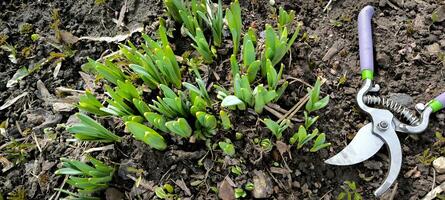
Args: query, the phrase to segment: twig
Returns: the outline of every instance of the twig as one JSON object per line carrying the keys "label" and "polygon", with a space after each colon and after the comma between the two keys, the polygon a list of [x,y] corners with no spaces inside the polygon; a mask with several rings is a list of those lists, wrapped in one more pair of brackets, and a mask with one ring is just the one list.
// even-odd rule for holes
{"label": "twig", "polygon": [[285,119],[288,118],[292,118],[299,109],[300,111],[300,109],[306,102],[307,100],[308,102],[309,97],[308,93],[306,96],[301,99],[300,100],[300,101],[291,108],[283,117],[278,120],[278,122],[280,122]]}
{"label": "twig", "polygon": [[440,185],[436,187],[427,194],[422,200],[433,200],[437,195],[438,194],[443,193],[441,192],[445,191],[445,182]]}
{"label": "twig", "polygon": [[293,82],[298,82],[302,83],[307,86],[311,88],[314,87],[305,81],[301,79],[290,76],[287,76],[287,79],[292,79],[292,80],[289,84],[289,85],[295,83]]}
{"label": "twig", "polygon": [[34,131],[32,131],[32,136],[40,153],[42,153],[42,150],[36,136]]}
{"label": "twig", "polygon": [[[68,178],[68,175],[65,175],[65,177],[60,188],[62,189],[64,186]],[[61,190],[57,190],[57,193],[55,199],[59,199],[59,198],[61,192]]]}
{"label": "twig", "polygon": [[326,6],[323,10],[323,12],[327,12],[326,11],[330,5],[333,1],[334,0],[330,0]]}
{"label": "twig", "polygon": [[322,199],[327,195],[332,192],[332,189],[330,190],[323,195],[320,199],[321,200]]}
{"label": "twig", "polygon": [[280,188],[284,189],[287,193],[288,192],[288,188],[285,186],[284,185],[282,182],[275,178],[275,176],[273,176],[273,174],[268,170],[267,170],[269,175],[271,176],[274,181],[278,184]]}
{"label": "twig", "polygon": [[283,118],[283,115],[274,109],[266,105],[265,108],[266,110],[275,116],[280,119]]}
{"label": "twig", "polygon": [[273,103],[269,103],[266,105],[274,109],[279,112],[284,113],[288,112],[288,111],[282,108],[278,105]]}
{"label": "twig", "polygon": [[114,144],[110,144],[112,145],[108,145],[100,147],[91,148],[83,152],[83,154],[89,153],[97,151],[104,151],[114,149]]}
{"label": "twig", "polygon": [[436,178],[436,172],[434,168],[433,170],[433,180],[431,190],[433,190],[435,186]]}
{"label": "twig", "polygon": [[395,183],[395,184],[392,191],[390,196],[389,199],[389,200],[393,200],[396,194],[398,187],[398,183]]}

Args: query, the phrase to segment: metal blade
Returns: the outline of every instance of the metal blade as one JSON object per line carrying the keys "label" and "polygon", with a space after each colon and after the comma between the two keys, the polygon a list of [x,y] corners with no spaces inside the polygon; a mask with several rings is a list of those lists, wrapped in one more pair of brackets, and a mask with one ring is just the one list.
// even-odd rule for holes
{"label": "metal blade", "polygon": [[402,151],[401,147],[400,142],[396,133],[394,130],[390,130],[379,135],[385,142],[389,150],[390,156],[390,167],[388,172],[384,181],[380,187],[376,189],[374,193],[376,197],[379,197],[385,193],[393,184],[397,178],[401,168],[402,160]]}
{"label": "metal blade", "polygon": [[340,165],[340,166],[357,164],[366,160],[378,152],[379,149],[383,146],[384,142],[379,137],[375,136],[372,132],[372,123],[368,123],[368,124],[361,128],[353,139],[342,151],[325,161],[325,163],[333,165]]}

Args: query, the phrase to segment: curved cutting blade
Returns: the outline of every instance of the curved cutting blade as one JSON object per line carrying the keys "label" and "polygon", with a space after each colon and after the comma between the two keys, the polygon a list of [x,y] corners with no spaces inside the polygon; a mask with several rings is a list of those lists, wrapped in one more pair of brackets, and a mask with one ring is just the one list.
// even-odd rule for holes
{"label": "curved cutting blade", "polygon": [[379,137],[375,136],[372,132],[372,123],[368,123],[368,124],[361,128],[353,139],[342,151],[325,161],[327,164],[344,166],[345,165],[351,165],[359,163],[369,158],[378,152],[379,149],[383,146],[384,142]]}
{"label": "curved cutting blade", "polygon": [[389,170],[384,181],[380,187],[375,190],[374,195],[377,197],[379,197],[383,194],[390,188],[397,178],[401,168],[402,160],[402,151],[401,147],[400,142],[396,133],[393,129],[391,132],[388,132],[380,134],[381,138],[385,141],[389,150],[390,156],[390,163]]}

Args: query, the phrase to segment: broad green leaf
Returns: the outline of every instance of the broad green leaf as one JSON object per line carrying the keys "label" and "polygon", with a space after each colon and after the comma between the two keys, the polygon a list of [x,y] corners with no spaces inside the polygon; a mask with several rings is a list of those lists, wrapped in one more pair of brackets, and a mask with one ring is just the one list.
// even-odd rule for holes
{"label": "broad green leaf", "polygon": [[136,139],[142,141],[147,144],[151,147],[156,149],[159,150],[164,150],[168,147],[163,137],[158,133],[152,129],[142,124],[136,122],[130,121],[125,123],[128,130],[132,133],[135,138]]}
{"label": "broad green leaf", "polygon": [[171,132],[184,138],[186,138],[190,137],[192,133],[192,129],[188,123],[184,118],[179,118],[175,121],[170,121],[165,123],[165,125]]}
{"label": "broad green leaf", "polygon": [[220,117],[222,125],[225,130],[228,130],[232,128],[232,125],[229,117],[227,113],[228,112],[226,112],[223,110],[221,110],[219,114],[220,114]]}
{"label": "broad green leaf", "polygon": [[230,96],[225,97],[222,102],[221,105],[222,107],[226,107],[242,105],[245,103],[238,98],[238,97],[232,95],[228,95]]}
{"label": "broad green leaf", "polygon": [[226,142],[220,142],[218,143],[219,147],[223,150],[224,154],[231,156],[233,156],[235,154],[235,150],[234,146],[230,141],[228,138]]}

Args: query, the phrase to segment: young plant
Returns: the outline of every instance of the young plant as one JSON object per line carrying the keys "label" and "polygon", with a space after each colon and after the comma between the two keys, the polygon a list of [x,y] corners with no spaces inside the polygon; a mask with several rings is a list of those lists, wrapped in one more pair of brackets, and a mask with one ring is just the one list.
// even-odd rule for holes
{"label": "young plant", "polygon": [[182,23],[182,19],[179,13],[179,10],[186,10],[186,7],[183,0],[164,0],[164,3],[167,9],[167,14],[171,17],[176,21],[180,23]]}
{"label": "young plant", "polygon": [[308,129],[319,119],[319,116],[313,117],[308,116],[308,115],[307,111],[304,111],[304,126],[307,130]]}
{"label": "young plant", "polygon": [[115,169],[112,167],[105,165],[102,161],[97,160],[90,156],[88,156],[87,159],[92,165],[87,164],[76,160],[72,160],[63,158],[61,159],[63,167],[55,172],[55,174],[60,175],[68,175],[69,177],[67,183],[77,189],[77,194],[69,192],[64,190],[59,190],[69,194],[73,194],[73,196],[83,199],[89,199],[94,198],[92,195],[97,192],[104,189],[108,188],[108,184],[112,179]]}
{"label": "young plant", "polygon": [[203,12],[199,10],[196,12],[207,25],[211,29],[212,33],[213,43],[216,46],[221,46],[222,42],[223,21],[223,13],[221,0],[218,0],[218,4],[216,10],[214,9],[213,4],[210,0],[206,0],[206,13]]}
{"label": "young plant", "polygon": [[87,90],[84,95],[80,96],[79,98],[79,102],[77,106],[80,110],[94,114],[100,116],[106,116],[110,114],[102,110],[104,107],[101,102],[97,100],[95,96],[89,91]]}
{"label": "young plant", "polygon": [[309,113],[313,112],[325,107],[329,102],[329,96],[326,96],[320,100],[320,91],[321,83],[320,79],[317,78],[317,80],[313,88],[312,89],[308,88],[309,99],[305,107],[306,111]]}
{"label": "young plant", "polygon": [[172,89],[171,89],[167,86],[161,84],[159,87],[164,95],[164,99],[158,96],[157,100],[153,100],[153,104],[148,105],[151,109],[156,111],[165,117],[171,119],[178,117],[185,117],[189,116],[188,109],[185,99],[186,99],[185,94],[180,91],[177,95]]}
{"label": "young plant", "polygon": [[188,4],[185,4],[183,0],[164,0],[165,5],[167,9],[169,15],[176,21],[182,24],[184,28],[191,32],[194,36],[196,28],[200,27],[200,23],[198,21],[197,16],[193,14],[199,12],[197,11],[205,12],[206,8],[195,0],[188,1]]}
{"label": "young plant", "polygon": [[232,126],[228,113],[223,110],[221,110],[219,114],[220,114],[221,124],[222,122],[223,129],[228,130],[232,128]]}
{"label": "young plant", "polygon": [[336,199],[339,200],[361,200],[363,199],[361,195],[357,190],[357,187],[355,182],[351,181],[345,181],[343,185],[341,187],[343,191],[339,193],[339,194]]}
{"label": "young plant", "polygon": [[247,196],[247,193],[241,188],[236,188],[234,191],[235,195],[234,195],[236,199],[243,198]]}
{"label": "young plant", "polygon": [[253,83],[256,78],[256,77],[262,63],[258,60],[256,60],[256,52],[254,44],[255,32],[254,34],[253,29],[249,29],[249,30],[248,34],[245,34],[243,40],[243,51],[242,55],[243,63],[243,71],[247,74],[249,82]]}
{"label": "young plant", "polygon": [[280,33],[283,33],[285,27],[289,29],[292,22],[294,21],[295,17],[295,11],[291,10],[292,11],[288,12],[281,7],[279,8],[278,25],[278,29]]}
{"label": "young plant", "polygon": [[[131,96],[126,96],[127,94],[125,90],[124,92],[124,87],[120,84],[120,86],[118,86],[113,89],[109,86],[105,85],[105,89],[107,93],[111,98],[106,100],[108,104],[109,105],[105,108],[106,107],[99,108],[103,111],[109,114],[122,117],[125,116],[134,115],[136,112],[131,105],[132,101],[132,100]],[[125,84],[128,86],[127,84],[132,84],[130,83]]]}
{"label": "young plant", "polygon": [[233,54],[237,54],[239,49],[239,45],[241,38],[242,25],[241,16],[241,9],[238,0],[236,0],[230,4],[230,8],[226,8],[226,20],[232,36],[233,44]]}
{"label": "young plant", "polygon": [[121,138],[105,128],[94,120],[86,115],[81,113],[77,113],[76,115],[80,122],[79,124],[76,124],[68,128],[67,131],[74,134],[75,135],[73,136],[82,141],[86,141],[107,142],[120,142]]}
{"label": "young plant", "polygon": [[230,140],[231,139],[227,139],[223,142],[219,142],[218,144],[221,149],[222,149],[223,153],[227,155],[232,156],[235,154],[235,150],[234,146]]}
{"label": "young plant", "polygon": [[285,27],[282,28],[283,30],[276,33],[272,26],[267,24],[265,32],[265,47],[262,56],[262,66],[261,70],[262,72],[262,76],[265,77],[267,69],[265,64],[268,58],[271,62],[273,67],[281,61],[281,60],[289,50],[292,45],[297,37],[301,28],[301,25],[298,25],[297,28],[291,38],[289,40],[288,35],[287,28]]}
{"label": "young plant", "polygon": [[318,135],[311,149],[310,148],[310,152],[316,152],[331,145],[331,143],[325,143],[326,138],[325,133],[322,133]]}
{"label": "young plant", "polygon": [[253,107],[257,113],[261,113],[266,105],[271,102],[277,97],[277,93],[273,90],[266,90],[262,84],[256,86],[254,90],[252,91],[247,75],[242,75],[236,74],[234,80],[234,95],[228,95],[221,91],[219,96],[224,96],[220,106],[227,107],[233,109],[237,108],[241,110],[245,110],[247,105]]}
{"label": "young plant", "polygon": [[209,63],[208,64],[213,62],[213,58],[217,56],[216,55],[211,49],[201,29],[202,28],[197,27],[196,30],[195,35],[189,32],[187,32],[187,33],[191,39],[192,38],[195,43],[196,44],[192,44],[192,45],[199,53],[203,58],[205,63]]}
{"label": "young plant", "polygon": [[104,64],[91,59],[89,59],[89,65],[94,66],[95,69],[98,74],[99,75],[115,85],[117,85],[117,81],[125,81],[126,77],[119,67],[115,64],[109,60],[105,60]]}
{"label": "young plant", "polygon": [[196,112],[196,123],[195,127],[198,127],[199,132],[205,136],[208,137],[212,136],[216,134],[217,122],[218,124],[216,117],[213,115],[204,112],[198,111],[200,112]]}
{"label": "young plant", "polygon": [[276,94],[275,90],[267,90],[262,86],[264,85],[260,84],[254,90],[252,94],[253,94],[255,103],[254,110],[258,113],[262,113],[263,110],[266,105],[271,102],[277,97],[277,92]]}
{"label": "young plant", "polygon": [[171,132],[175,134],[184,138],[189,138],[192,134],[193,131],[186,119],[182,118],[178,118],[177,120],[170,121],[165,123],[165,125],[169,130]]}
{"label": "young plant", "polygon": [[277,139],[278,140],[280,140],[282,138],[282,134],[284,130],[288,128],[290,123],[290,120],[286,119],[282,121],[279,123],[268,118],[267,118],[263,120],[262,121],[273,134]]}
{"label": "young plant", "polygon": [[307,134],[307,131],[305,127],[301,125],[298,130],[290,139],[290,144],[294,144],[297,143],[297,149],[301,149],[304,145],[315,138],[318,134],[318,129],[314,129],[311,134]]}
{"label": "young plant", "polygon": [[163,137],[158,133],[152,129],[142,124],[132,121],[127,121],[125,124],[128,130],[131,132],[135,139],[142,141],[151,147],[154,148],[158,150],[164,150],[168,147]]}
{"label": "young plant", "polygon": [[180,68],[175,55],[169,44],[165,28],[162,22],[158,30],[160,41],[155,41],[146,35],[141,36],[145,39],[145,44],[140,44],[145,54],[142,54],[130,41],[128,46],[124,45],[120,45],[120,51],[131,64],[129,66],[151,89],[155,89],[160,84],[168,85],[172,84],[176,87],[180,87],[182,78]]}

